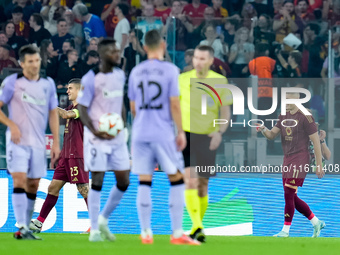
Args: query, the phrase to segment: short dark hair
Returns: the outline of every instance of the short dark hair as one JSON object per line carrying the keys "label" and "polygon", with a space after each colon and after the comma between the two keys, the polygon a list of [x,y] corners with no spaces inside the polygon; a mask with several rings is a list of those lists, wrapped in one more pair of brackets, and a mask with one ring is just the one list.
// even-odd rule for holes
{"label": "short dark hair", "polygon": [[301,2],[306,2],[307,4],[308,5],[309,5],[309,1],[307,0],[298,0],[297,3],[298,5],[300,1]]}
{"label": "short dark hair", "polygon": [[261,43],[263,42],[256,44],[255,47],[255,53],[256,57],[265,56],[266,51],[269,51],[269,44],[267,43]]}
{"label": "short dark hair", "polygon": [[319,35],[320,31],[321,30],[319,25],[314,23],[311,23],[309,24],[305,27],[309,27],[313,32],[314,30],[315,35]]}
{"label": "short dark hair", "polygon": [[97,51],[92,50],[88,52],[86,56],[88,59],[88,57],[92,57],[99,58],[99,55]]}
{"label": "short dark hair", "polygon": [[21,62],[24,62],[25,60],[25,56],[28,55],[40,54],[40,52],[39,48],[31,44],[27,45],[26,45],[20,48],[19,53],[19,58]]}
{"label": "short dark hair", "polygon": [[66,43],[70,43],[70,45],[74,50],[75,46],[75,42],[73,38],[69,38],[71,39],[67,39],[63,42]]}
{"label": "short dark hair", "polygon": [[113,39],[109,38],[105,38],[101,40],[98,44],[98,51],[99,53],[102,49],[102,48],[112,44],[115,45],[116,43],[117,42]]}
{"label": "short dark hair", "polygon": [[23,13],[23,8],[20,6],[15,6],[12,11],[11,13],[13,14],[16,13]]}
{"label": "short dark hair", "polygon": [[33,15],[32,13],[32,16],[34,20],[37,24],[38,26],[42,26],[43,28],[43,24],[44,25],[42,16],[38,13],[34,13]]}
{"label": "short dark hair", "polygon": [[161,42],[162,38],[158,30],[153,29],[153,30],[148,31],[145,36],[145,45],[150,48],[155,48],[159,46]]}
{"label": "short dark hair", "polygon": [[214,50],[211,46],[205,45],[199,45],[194,49],[202,51],[208,51],[210,56],[213,57],[214,57]]}
{"label": "short dark hair", "polygon": [[122,12],[124,16],[127,16],[129,13],[129,6],[127,4],[123,3],[119,3],[117,6]]}
{"label": "short dark hair", "polygon": [[236,18],[226,18],[225,23],[230,23],[233,27],[234,25],[235,30],[237,30],[239,26],[239,22],[240,23]]}
{"label": "short dark hair", "polygon": [[69,49],[71,50],[67,50],[66,55],[67,57],[70,53],[74,52],[77,52],[78,53],[76,49]]}
{"label": "short dark hair", "polygon": [[283,6],[287,3],[290,3],[294,5],[294,0],[286,0],[284,1],[282,6]]}
{"label": "short dark hair", "polygon": [[59,24],[61,22],[66,22],[67,23],[66,19],[62,18],[60,18],[57,20],[57,24]]}
{"label": "short dark hair", "polygon": [[87,62],[89,58],[89,57],[100,58],[99,53],[96,51],[92,50],[88,52],[85,56],[84,61]]}
{"label": "short dark hair", "polygon": [[185,52],[185,56],[190,56],[191,58],[194,54],[194,49],[187,49]]}
{"label": "short dark hair", "polygon": [[296,50],[292,51],[291,51],[289,55],[294,59],[296,63],[300,66],[302,61],[302,53],[300,51]]}
{"label": "short dark hair", "polygon": [[77,84],[81,84],[81,79],[78,78],[74,78],[72,79],[67,83],[69,84],[73,83]]}
{"label": "short dark hair", "polygon": [[79,90],[81,86],[81,79],[77,78],[75,78],[71,79],[68,83],[68,85],[73,84],[74,84],[77,89]]}

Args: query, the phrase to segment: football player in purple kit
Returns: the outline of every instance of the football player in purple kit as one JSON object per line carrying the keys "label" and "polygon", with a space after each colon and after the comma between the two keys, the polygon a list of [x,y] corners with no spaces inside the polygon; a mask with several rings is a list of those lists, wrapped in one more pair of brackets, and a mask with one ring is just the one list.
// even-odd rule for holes
{"label": "football player in purple kit", "polygon": [[[135,67],[130,74],[128,95],[129,95],[132,114],[135,115],[132,131],[132,171],[139,175],[139,183],[137,197],[137,208],[141,229],[141,240],[143,244],[149,244],[153,243],[153,236],[151,228],[151,209],[152,205],[151,196],[151,188],[153,172],[157,162],[161,165],[162,169],[168,176],[170,182],[169,203],[169,211],[171,220],[172,234],[170,240],[172,244],[200,245],[200,242],[192,239],[184,234],[182,227],[182,222],[184,206],[184,192],[185,186],[183,177],[184,165],[183,157],[181,151],[186,147],[186,138],[182,126],[180,103],[179,104],[178,68],[173,64],[162,60],[167,46],[157,30],[152,30],[145,34],[145,49],[149,58]],[[177,129],[177,137],[175,133],[174,124]]]}
{"label": "football player in purple kit", "polygon": [[48,77],[46,78],[40,77],[40,72],[41,58],[39,53],[39,49],[31,45],[28,45],[21,48],[19,52],[20,63],[23,70],[22,74],[14,74],[7,77],[2,84],[0,92],[0,108],[5,104],[8,104],[9,114],[8,119],[0,109],[0,121],[8,127],[6,134],[6,151],[7,167],[13,179],[13,186],[12,203],[15,216],[19,229],[13,236],[17,239],[30,239],[39,240],[40,238],[34,236],[28,228],[33,212],[40,179],[46,175],[47,167],[46,156],[45,133],[48,120],[53,137],[53,143],[51,151],[51,163],[54,164],[59,157],[60,152],[59,143],[59,118],[57,108],[58,103],[56,93],[56,87],[54,81]]}
{"label": "football player in purple kit", "polygon": [[[119,203],[129,185],[130,163],[128,149],[125,139],[125,133],[121,132],[115,137],[111,136],[107,133],[98,131],[100,117],[104,114],[109,113],[116,113],[122,116],[123,104],[123,89],[125,82],[125,75],[123,71],[117,67],[120,63],[120,51],[119,47],[113,39],[103,39],[98,45],[98,50],[101,60],[99,68],[89,71],[82,79],[82,88],[78,95],[78,99],[80,117],[84,125],[84,162],[86,171],[91,171],[92,183],[88,198],[88,205],[91,224],[91,229],[89,239],[91,242],[103,241],[101,234],[109,241],[114,241],[115,237],[110,231],[108,227],[108,219],[111,214]],[[104,177],[106,171],[114,171],[117,183],[111,190],[105,206],[101,213],[99,212],[100,208],[100,196],[103,183]]]}
{"label": "football player in purple kit", "polygon": [[83,125],[79,117],[77,97],[80,90],[81,83],[81,79],[73,79],[69,82],[67,91],[68,99],[73,103],[64,110],[58,107],[59,116],[67,120],[64,133],[64,142],[59,161],[54,173],[52,181],[48,188],[48,194],[43,205],[38,218],[34,220],[30,223],[29,228],[34,232],[40,233],[43,224],[50,212],[57,202],[60,191],[67,181],[76,185],[79,192],[83,197],[87,205],[87,199],[89,187],[89,173],[84,171],[83,148]]}
{"label": "football player in purple kit", "polygon": [[[279,115],[279,120],[275,126],[270,130],[263,126],[258,127],[257,131],[262,133],[267,139],[273,140],[277,135],[281,134],[281,139],[284,157],[282,176],[283,183],[285,204],[284,215],[284,225],[281,231],[273,236],[282,237],[288,237],[290,228],[294,214],[295,208],[303,215],[310,220],[313,226],[314,230],[312,237],[318,237],[322,228],[326,226],[324,221],[319,220],[310,209],[306,202],[305,202],[297,196],[298,186],[302,187],[305,178],[309,169],[310,158],[309,151],[309,142],[313,142],[316,161],[316,174],[321,179],[325,174],[322,167],[322,155],[317,126],[312,115],[306,115],[294,104],[287,104],[286,111],[286,115]],[[287,93],[287,99],[300,99],[300,93]]]}

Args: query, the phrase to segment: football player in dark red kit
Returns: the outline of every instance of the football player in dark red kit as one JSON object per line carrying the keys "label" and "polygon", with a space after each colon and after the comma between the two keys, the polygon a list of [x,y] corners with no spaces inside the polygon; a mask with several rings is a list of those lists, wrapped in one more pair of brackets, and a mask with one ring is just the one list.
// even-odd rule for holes
{"label": "football player in dark red kit", "polygon": [[[324,177],[324,172],[322,168],[322,156],[319,136],[317,126],[312,115],[306,115],[294,104],[287,104],[286,109],[286,115],[280,115],[277,124],[270,130],[263,126],[258,127],[257,131],[262,133],[269,140],[275,139],[277,135],[281,134],[281,139],[284,156],[282,171],[282,177],[283,181],[285,205],[284,214],[284,225],[282,230],[274,236],[281,237],[288,237],[290,228],[294,214],[295,209],[310,220],[314,228],[314,232],[312,237],[318,237],[322,228],[326,226],[324,221],[319,220],[312,212],[307,204],[297,196],[298,187],[302,187],[305,178],[309,169],[310,158],[309,151],[309,140],[314,144],[314,151],[316,159],[316,173],[319,178]],[[300,99],[300,93],[287,93],[287,99]]]}
{"label": "football player in dark red kit", "polygon": [[72,79],[69,83],[67,92],[69,100],[72,101],[72,105],[71,105],[65,109],[58,108],[59,116],[67,120],[64,133],[64,142],[59,161],[54,173],[53,179],[48,188],[48,194],[37,219],[31,221],[30,226],[29,226],[32,231],[38,233],[41,231],[42,226],[48,215],[58,200],[59,192],[65,184],[67,182],[77,185],[77,188],[87,204],[87,199],[89,188],[89,173],[84,171],[83,148],[83,125],[79,118],[79,113],[77,107],[78,105],[76,100],[80,89],[81,83],[80,79]]}

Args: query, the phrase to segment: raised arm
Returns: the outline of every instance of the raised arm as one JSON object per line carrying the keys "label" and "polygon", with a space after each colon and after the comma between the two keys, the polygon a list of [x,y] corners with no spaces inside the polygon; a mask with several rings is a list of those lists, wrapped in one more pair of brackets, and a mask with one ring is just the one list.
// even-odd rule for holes
{"label": "raised arm", "polygon": [[108,16],[109,16],[111,12],[116,6],[119,1],[115,0],[113,0],[110,5],[101,15],[101,20],[104,21],[105,21]]}
{"label": "raised arm", "polygon": [[285,22],[285,19],[281,20],[274,20],[273,25],[273,31],[275,32],[280,29],[281,29],[281,28]]}
{"label": "raised arm", "polygon": [[262,132],[263,135],[269,140],[273,140],[280,134],[280,130],[279,128],[274,126],[271,130],[270,130],[264,126],[260,126],[257,128],[257,132]]}
{"label": "raised arm", "polygon": [[287,69],[288,68],[288,64],[281,54],[281,52],[278,52],[277,55],[277,57],[283,68]]}
{"label": "raised arm", "polygon": [[79,111],[76,109],[72,109],[74,110],[67,111],[59,107],[57,107],[57,110],[60,117],[64,119],[70,119],[75,118],[73,119],[79,118]]}

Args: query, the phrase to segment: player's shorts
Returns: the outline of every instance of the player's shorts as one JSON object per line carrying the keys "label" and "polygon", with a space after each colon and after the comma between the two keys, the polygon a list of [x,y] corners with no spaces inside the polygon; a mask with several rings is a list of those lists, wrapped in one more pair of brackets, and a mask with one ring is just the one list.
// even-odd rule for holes
{"label": "player's shorts", "polygon": [[198,171],[197,173],[199,177],[209,178],[215,176],[216,172],[211,173],[208,167],[215,166],[216,150],[211,150],[209,149],[211,138],[206,135],[201,134],[197,134],[186,132],[187,144],[186,148],[183,150],[183,154],[185,167],[194,167],[199,166],[201,170],[202,168],[207,170],[203,172]]}
{"label": "player's shorts", "polygon": [[84,160],[81,158],[60,158],[58,162],[58,164],[54,172],[53,179],[73,183],[71,184],[84,183],[89,183],[89,173],[84,171]]}
{"label": "player's shorts", "polygon": [[149,142],[142,142],[136,141],[132,143],[132,172],[139,175],[153,175],[153,173],[157,163],[159,164],[161,168],[166,174],[171,175],[176,174],[178,170],[183,173],[184,167],[183,157],[181,152],[177,150],[175,141]]}
{"label": "player's shorts", "polygon": [[284,158],[283,167],[282,173],[283,185],[288,184],[295,186],[302,186],[305,178],[308,172],[309,168],[308,166],[310,161],[310,156],[308,151],[303,151],[305,152],[302,152],[286,156],[285,154]]}
{"label": "player's shorts", "polygon": [[29,146],[18,145],[13,143],[12,141],[8,141],[6,145],[6,156],[7,168],[10,173],[22,172],[27,174],[27,178],[34,179],[38,179],[46,176],[47,171],[47,167],[46,150],[44,149],[40,149]]}
{"label": "player's shorts", "polygon": [[130,169],[130,162],[128,148],[125,142],[119,144],[111,145],[104,144],[99,142],[93,143],[89,140],[85,140],[84,136],[84,159],[85,171],[94,171],[103,172],[113,170],[121,171]]}

